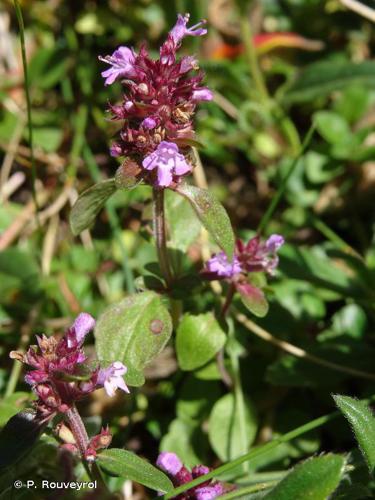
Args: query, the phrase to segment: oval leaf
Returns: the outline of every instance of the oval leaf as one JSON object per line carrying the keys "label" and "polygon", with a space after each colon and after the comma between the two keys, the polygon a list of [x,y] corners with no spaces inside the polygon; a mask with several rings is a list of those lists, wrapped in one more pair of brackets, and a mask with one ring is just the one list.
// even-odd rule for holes
{"label": "oval leaf", "polygon": [[109,179],[98,183],[86,190],[80,195],[72,208],[70,215],[70,224],[73,235],[78,235],[84,230],[91,226],[100,210],[101,210],[107,200],[116,190],[115,179]]}
{"label": "oval leaf", "polygon": [[43,430],[46,426],[46,423],[41,423],[40,418],[37,418],[36,413],[31,410],[26,410],[18,413],[10,418],[0,433],[0,471],[16,463],[30,451],[39,438]]}
{"label": "oval leaf", "polygon": [[375,419],[369,407],[363,402],[350,397],[337,395],[334,398],[336,404],[347,419],[351,425],[360,448],[368,464],[371,473],[373,473],[375,468]]}
{"label": "oval leaf", "polygon": [[129,368],[126,377],[126,381],[129,385],[138,386],[144,384],[143,368],[149,362],[162,350],[169,339],[172,332],[172,322],[168,311],[157,294],[150,291],[132,295],[119,302],[108,307],[99,318],[95,329],[96,349],[99,360],[105,365],[115,361],[121,361]]}
{"label": "oval leaf", "polygon": [[173,489],[173,485],[167,476],[158,469],[146,461],[134,454],[126,450],[113,448],[114,449],[105,450],[98,455],[97,460],[100,466],[110,473],[136,482],[157,491],[165,493]]}
{"label": "oval leaf", "polygon": [[201,222],[219,246],[227,255],[229,259],[233,258],[235,241],[233,232],[229,217],[226,211],[219,201],[207,190],[186,184],[178,187],[176,191],[186,198],[192,206]]}
{"label": "oval leaf", "polygon": [[224,346],[226,339],[226,335],[215,318],[212,313],[207,313],[196,316],[190,315],[185,315],[182,320],[177,330],[176,343],[176,348],[179,365],[182,370],[193,370],[206,364]]}
{"label": "oval leaf", "polygon": [[304,462],[299,464],[263,498],[270,500],[322,500],[327,498],[338,486],[341,479],[345,463],[344,457],[332,454],[309,459]]}
{"label": "oval leaf", "polygon": [[262,290],[248,283],[241,284],[237,284],[236,288],[240,295],[241,299],[243,303],[249,311],[258,317],[263,317],[267,314],[269,307],[268,303]]}
{"label": "oval leaf", "polygon": [[241,429],[240,414],[237,407],[235,398],[232,393],[228,393],[217,401],[212,410],[209,420],[209,439],[212,447],[221,460],[226,461],[236,458],[247,451],[255,437],[257,429],[257,420],[252,406],[249,400],[245,399],[244,404],[245,423],[244,436]]}

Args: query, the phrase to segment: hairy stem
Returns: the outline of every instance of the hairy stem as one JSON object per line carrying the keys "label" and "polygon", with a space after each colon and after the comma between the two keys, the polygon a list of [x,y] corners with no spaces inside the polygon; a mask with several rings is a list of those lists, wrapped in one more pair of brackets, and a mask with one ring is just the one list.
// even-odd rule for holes
{"label": "hairy stem", "polygon": [[167,285],[169,289],[172,282],[172,275],[168,255],[166,240],[166,230],[164,204],[164,189],[153,188],[153,200],[154,204],[153,209],[153,225],[160,268]]}
{"label": "hairy stem", "polygon": [[75,405],[73,404],[66,414],[66,417],[71,431],[73,435],[81,456],[82,461],[87,473],[92,480],[97,482],[98,485],[109,494],[109,491],[100,469],[96,463],[88,463],[85,457],[85,453],[89,444],[89,438],[86,429],[79,413]]}
{"label": "hairy stem", "polygon": [[75,405],[71,405],[73,406],[67,411],[66,415],[69,426],[72,433],[76,442],[78,448],[84,461],[85,454],[89,443],[89,440],[86,429],[81,418]]}

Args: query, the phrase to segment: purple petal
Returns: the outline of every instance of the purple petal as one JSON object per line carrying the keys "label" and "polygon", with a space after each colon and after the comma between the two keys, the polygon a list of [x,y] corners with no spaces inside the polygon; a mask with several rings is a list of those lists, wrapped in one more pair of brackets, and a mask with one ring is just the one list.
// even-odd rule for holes
{"label": "purple petal", "polygon": [[122,376],[128,371],[125,365],[118,361],[112,363],[109,367],[105,368],[101,368],[98,372],[97,377],[97,386],[104,386],[105,390],[110,397],[114,396],[117,389],[118,388],[128,393],[130,392]]}
{"label": "purple petal", "polygon": [[194,478],[204,475],[208,474],[210,472],[210,468],[204,465],[198,465],[194,467],[193,466],[192,473]]}
{"label": "purple petal", "polygon": [[95,326],[95,320],[90,314],[86,313],[81,313],[76,319],[72,326],[74,330],[77,342],[80,344],[83,342],[84,338]]}
{"label": "purple petal", "polygon": [[185,56],[181,59],[180,64],[180,74],[183,74],[193,69],[198,69],[198,63],[197,59],[193,56]]}
{"label": "purple petal", "polygon": [[213,95],[212,91],[207,88],[203,88],[195,90],[194,89],[192,96],[193,100],[198,101],[210,101],[213,99]]}
{"label": "purple petal", "polygon": [[155,119],[151,117],[148,117],[142,121],[141,126],[142,126],[147,129],[151,129],[150,130],[156,127],[157,125],[157,123]]}
{"label": "purple petal", "polygon": [[203,487],[195,489],[196,500],[211,500],[216,498],[223,494],[224,490],[223,486],[219,483],[215,484],[216,485]]}
{"label": "purple petal", "polygon": [[136,76],[136,71],[134,67],[135,59],[136,57],[134,52],[129,48],[125,46],[121,46],[110,56],[103,57],[99,55],[99,59],[104,62],[111,65],[111,67],[100,74],[105,78],[105,85],[109,85],[113,83],[118,77],[132,77]]}
{"label": "purple petal", "polygon": [[182,469],[183,465],[179,458],[175,453],[167,452],[163,452],[159,454],[157,459],[156,464],[160,469],[174,477]]}
{"label": "purple petal", "polygon": [[206,34],[207,30],[201,27],[207,22],[203,20],[198,23],[190,28],[187,28],[187,24],[189,21],[190,15],[188,14],[184,15],[178,14],[178,18],[176,24],[172,29],[169,34],[172,39],[176,45],[180,43],[184,37],[189,35],[192,36],[201,36]]}
{"label": "purple petal", "polygon": [[207,261],[205,270],[211,273],[215,273],[219,277],[227,278],[231,278],[237,274],[241,273],[242,269],[240,264],[237,258],[235,256],[232,262],[229,262],[227,257],[224,252],[219,252],[218,254],[214,255]]}
{"label": "purple petal", "polygon": [[146,169],[148,170],[152,170],[157,167],[158,163],[158,155],[154,152],[144,158],[142,162],[142,166]]}
{"label": "purple petal", "polygon": [[158,168],[157,177],[157,185],[161,187],[167,187],[171,184],[173,179],[172,172],[171,173],[172,168],[168,165],[159,164]]}
{"label": "purple petal", "polygon": [[178,175],[183,175],[189,172],[191,172],[192,168],[187,162],[182,154],[177,154],[175,160],[175,162],[174,173]]}
{"label": "purple petal", "polygon": [[265,244],[266,248],[269,253],[275,253],[284,243],[284,238],[280,235],[276,234],[272,234],[267,240]]}

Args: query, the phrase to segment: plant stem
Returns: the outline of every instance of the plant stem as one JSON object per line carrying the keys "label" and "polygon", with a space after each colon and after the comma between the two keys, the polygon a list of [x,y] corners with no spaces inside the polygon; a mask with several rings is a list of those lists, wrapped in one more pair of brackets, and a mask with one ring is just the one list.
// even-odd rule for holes
{"label": "plant stem", "polygon": [[81,456],[82,461],[87,473],[92,480],[97,482],[106,492],[110,493],[107,486],[100,469],[96,463],[88,463],[85,457],[85,453],[89,444],[89,438],[86,429],[79,413],[74,403],[71,408],[67,411],[66,416],[70,429],[73,435]]}
{"label": "plant stem", "polygon": [[309,144],[315,130],[315,125],[316,124],[312,123],[305,137],[298,154],[294,159],[291,164],[277,191],[265,213],[262,218],[259,224],[257,232],[259,234],[264,230],[278,205],[285,190],[289,179],[298,164],[299,161],[305,150]]}
{"label": "plant stem", "polygon": [[248,16],[244,15],[241,24],[241,31],[242,39],[245,49],[249,65],[251,75],[254,81],[255,86],[258,92],[260,98],[263,102],[267,102],[269,100],[269,96],[267,88],[265,84],[263,76],[259,66],[255,47],[253,41],[253,35],[250,22]]}
{"label": "plant stem", "polygon": [[28,127],[31,165],[32,187],[32,192],[34,203],[35,203],[36,213],[38,212],[38,203],[37,201],[35,184],[36,180],[36,170],[33,145],[33,129],[31,113],[31,99],[30,95],[28,73],[26,53],[24,30],[25,30],[22,12],[18,0],[14,0],[14,4],[15,10],[20,32],[20,39],[22,60],[24,76],[24,85],[26,100]]}
{"label": "plant stem", "polygon": [[67,411],[66,415],[69,425],[71,431],[75,439],[76,443],[81,455],[83,460],[85,460],[85,453],[89,444],[89,440],[86,429],[75,405],[73,404],[71,408]]}
{"label": "plant stem", "polygon": [[205,475],[199,477],[190,482],[183,485],[175,489],[161,497],[165,500],[173,499],[178,495],[202,483],[225,473],[254,458],[265,454],[280,445],[321,426],[342,415],[338,410],[333,413],[317,418],[259,447],[255,448],[238,458],[228,463],[221,466]]}
{"label": "plant stem", "polygon": [[166,230],[164,204],[164,189],[153,188],[153,199],[154,203],[153,210],[153,224],[159,262],[160,268],[168,288],[170,288],[172,281],[172,275],[168,255],[166,240]]}
{"label": "plant stem", "polygon": [[343,366],[311,354],[299,347],[279,339],[275,337],[269,332],[258,325],[241,313],[235,310],[235,319],[243,325],[250,331],[259,337],[294,356],[311,362],[335,371],[353,376],[371,380],[375,380],[375,373],[366,372],[352,368],[347,366]]}

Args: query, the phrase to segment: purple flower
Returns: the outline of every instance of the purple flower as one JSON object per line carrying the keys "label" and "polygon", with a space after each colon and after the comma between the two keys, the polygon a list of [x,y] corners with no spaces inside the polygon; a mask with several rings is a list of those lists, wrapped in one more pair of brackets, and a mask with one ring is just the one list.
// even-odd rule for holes
{"label": "purple flower", "polygon": [[70,409],[75,402],[103,385],[109,395],[113,395],[118,387],[127,392],[129,391],[122,377],[128,369],[121,363],[117,361],[107,368],[93,370],[89,365],[85,363],[87,359],[82,347],[83,342],[86,336],[95,326],[95,320],[88,313],[81,313],[62,338],[52,336],[48,337],[44,335],[37,336],[37,345],[31,345],[25,354],[18,352],[11,352],[10,357],[28,365],[29,370],[25,377],[25,381],[31,385],[38,398],[35,404],[37,412],[46,422],[58,413],[64,413]]}
{"label": "purple flower", "polygon": [[121,362],[117,361],[106,368],[101,368],[98,373],[97,379],[97,383],[99,386],[103,386],[108,396],[113,397],[117,389],[118,388],[128,393],[130,392],[123,378],[127,371],[127,369]]}
{"label": "purple flower", "polygon": [[213,98],[213,93],[207,88],[201,88],[193,91],[192,97],[194,101],[211,101]]}
{"label": "purple flower", "polygon": [[111,67],[100,74],[105,78],[105,85],[109,85],[113,83],[117,78],[122,77],[126,77],[131,78],[136,75],[136,71],[134,66],[135,60],[135,54],[133,50],[125,46],[121,46],[110,56],[104,56],[106,57],[99,56],[99,59],[111,65]]}
{"label": "purple flower", "polygon": [[185,56],[181,59],[180,64],[180,74],[182,74],[186,73],[191,70],[196,69],[198,69],[198,63],[197,59],[193,56]]}
{"label": "purple flower", "polygon": [[266,248],[269,253],[275,253],[284,243],[284,239],[281,235],[275,234],[269,237],[266,242],[265,245]]}
{"label": "purple flower", "polygon": [[95,326],[95,320],[90,314],[86,313],[81,313],[76,319],[67,334],[67,343],[68,347],[72,347],[74,345],[81,345],[84,341],[85,337]]}
{"label": "purple flower", "polygon": [[175,25],[172,29],[169,34],[172,39],[177,46],[185,36],[201,36],[207,34],[207,29],[201,27],[207,22],[204,19],[195,25],[189,28],[187,26],[188,21],[189,23],[190,15],[188,14],[182,15],[178,13],[178,19]]}
{"label": "purple flower", "polygon": [[[203,465],[194,466],[191,472],[188,470],[175,453],[167,452],[161,452],[158,457],[156,463],[158,467],[169,475],[175,487],[188,483],[194,479],[205,475],[209,473],[210,469]],[[224,493],[224,488],[222,484],[213,480],[209,479],[203,482],[198,486],[192,488],[177,497],[182,500],[186,499],[195,500],[210,500],[215,498]]]}
{"label": "purple flower", "polygon": [[141,126],[142,126],[147,129],[153,129],[157,126],[157,122],[156,119],[152,118],[153,117],[148,117],[141,122]]}
{"label": "purple flower", "polygon": [[117,157],[121,156],[122,152],[122,149],[120,145],[116,143],[113,143],[110,148],[110,155],[113,157]]}
{"label": "purple flower", "polygon": [[172,476],[176,476],[181,469],[182,469],[183,465],[181,461],[178,456],[174,453],[168,452],[163,452],[159,454],[157,459],[156,464],[160,469]]}
{"label": "purple flower", "polygon": [[192,167],[187,163],[184,156],[178,152],[177,144],[165,141],[162,141],[155,151],[145,157],[142,163],[143,167],[147,170],[152,170],[157,169],[157,177],[155,184],[160,187],[167,187],[171,185],[174,175],[179,176],[183,175],[191,171]]}
{"label": "purple flower", "polygon": [[241,264],[244,270],[248,272],[266,272],[272,275],[278,264],[279,258],[278,260],[277,252],[284,242],[284,238],[280,235],[274,234],[269,237],[266,242],[261,242],[259,236],[254,237],[246,244],[239,240],[236,243],[236,253]]}
{"label": "purple flower", "polygon": [[223,484],[217,483],[211,486],[198,487],[195,491],[195,496],[196,500],[211,500],[216,498],[220,496],[224,493],[224,489],[222,485]]}
{"label": "purple flower", "polygon": [[204,271],[205,274],[212,274],[211,279],[224,278],[231,278],[238,274],[242,272],[241,266],[236,256],[234,256],[233,261],[229,263],[227,255],[223,252],[219,252],[211,257],[207,262]]}
{"label": "purple flower", "polygon": [[178,147],[186,148],[190,141],[195,139],[193,119],[198,102],[212,100],[212,94],[210,90],[202,86],[203,72],[199,70],[198,62],[195,57],[188,55],[178,59],[177,52],[184,37],[204,35],[207,30],[203,28],[204,20],[192,27],[187,26],[189,15],[178,15],[177,22],[160,48],[160,57],[156,60],[151,57],[144,43],[137,53],[127,47],[120,47],[110,56],[100,59],[111,66],[103,74],[107,85],[120,78],[123,89],[123,98],[121,103],[108,106],[114,120],[121,122],[119,135],[110,150],[112,156],[123,156],[143,166],[139,173],[139,180],[154,186],[167,187],[179,179],[175,177],[191,172],[192,168],[183,156],[185,149],[179,152]]}

